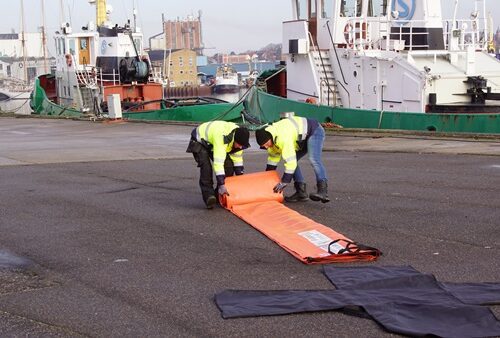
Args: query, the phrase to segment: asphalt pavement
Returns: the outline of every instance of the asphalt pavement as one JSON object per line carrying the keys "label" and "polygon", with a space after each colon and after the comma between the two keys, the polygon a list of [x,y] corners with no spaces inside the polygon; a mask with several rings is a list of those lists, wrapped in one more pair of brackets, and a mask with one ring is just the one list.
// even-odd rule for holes
{"label": "asphalt pavement", "polygon": [[[116,122],[108,123],[64,120],[0,118],[0,336],[113,337],[117,336],[248,337],[312,337],[316,336],[357,337],[391,336],[371,320],[332,311],[282,316],[223,320],[213,300],[214,293],[227,289],[333,289],[318,267],[301,263],[270,240],[224,209],[205,210],[199,190],[197,169],[191,155],[184,153],[192,126]],[[431,136],[350,134],[329,132],[325,145],[324,160],[329,177],[331,203],[308,202],[288,205],[293,209],[359,242],[379,248],[384,254],[377,262],[344,264],[348,266],[375,265],[410,265],[423,272],[434,274],[442,282],[500,282],[500,141],[496,139],[479,140],[438,138]],[[265,169],[266,154],[254,144],[245,156],[246,172],[256,172]],[[310,190],[314,184],[314,175],[306,159],[302,166]],[[491,308],[500,319],[499,306]]]}

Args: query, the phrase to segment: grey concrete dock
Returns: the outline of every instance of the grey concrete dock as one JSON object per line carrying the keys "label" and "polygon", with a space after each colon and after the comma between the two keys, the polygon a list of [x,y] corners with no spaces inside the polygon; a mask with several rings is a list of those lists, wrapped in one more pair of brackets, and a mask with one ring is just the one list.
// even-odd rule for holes
{"label": "grey concrete dock", "polygon": [[[320,336],[349,337],[391,336],[372,321],[336,312],[328,312],[272,317],[223,320],[212,298],[215,293],[227,289],[332,289],[318,266],[305,266],[250,226],[223,209],[205,210],[199,193],[197,169],[191,156],[185,150],[191,126],[118,122],[111,123],[25,118],[0,118],[0,335],[4,336],[111,337],[119,336],[310,337]],[[325,145],[324,161],[329,173],[331,203],[322,204],[311,201],[289,207],[360,242],[379,248],[384,254],[377,262],[346,265],[410,265],[423,272],[435,274],[439,280],[454,282],[500,282],[500,139],[448,139],[429,136],[351,134],[342,132],[328,135]],[[245,156],[246,172],[264,170],[267,155],[254,144]],[[311,188],[314,175],[306,160],[302,165]],[[499,306],[492,310],[500,318]]]}

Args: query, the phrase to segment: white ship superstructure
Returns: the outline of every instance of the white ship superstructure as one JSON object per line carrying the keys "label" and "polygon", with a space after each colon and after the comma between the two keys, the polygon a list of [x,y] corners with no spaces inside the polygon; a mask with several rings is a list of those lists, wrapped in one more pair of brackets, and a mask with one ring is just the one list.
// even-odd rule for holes
{"label": "white ship superstructure", "polygon": [[[499,112],[500,86],[500,62],[488,54],[486,0],[474,0],[476,10],[465,20],[454,18],[448,21],[443,21],[440,0],[292,0],[294,19],[283,23],[283,52],[286,56],[287,66],[287,97],[303,101],[313,97],[320,104],[370,110],[405,112]],[[450,1],[450,6],[461,4],[457,1]]]}

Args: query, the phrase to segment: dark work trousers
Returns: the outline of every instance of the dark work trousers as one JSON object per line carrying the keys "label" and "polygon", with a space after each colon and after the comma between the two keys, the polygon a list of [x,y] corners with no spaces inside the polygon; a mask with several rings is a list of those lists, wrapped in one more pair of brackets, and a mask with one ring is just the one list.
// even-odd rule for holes
{"label": "dark work trousers", "polygon": [[[191,140],[187,152],[191,152],[200,170],[200,174],[199,183],[203,199],[206,202],[209,196],[215,196],[217,191],[218,185],[214,191],[212,161],[213,163],[213,151],[195,140]],[[224,163],[225,177],[234,176],[234,164],[228,153]]]}

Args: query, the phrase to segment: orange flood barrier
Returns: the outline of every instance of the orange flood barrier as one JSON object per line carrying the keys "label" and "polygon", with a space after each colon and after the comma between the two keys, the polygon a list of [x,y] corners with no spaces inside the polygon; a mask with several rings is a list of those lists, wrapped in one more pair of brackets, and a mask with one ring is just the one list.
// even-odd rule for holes
{"label": "orange flood barrier", "polygon": [[296,212],[283,205],[283,194],[273,193],[273,188],[280,180],[277,171],[263,172],[230,177],[226,178],[226,187],[230,195],[221,198],[220,202],[223,206],[271,239],[301,261],[308,264],[313,264],[337,262],[370,261],[377,259],[382,253],[377,249],[356,243],[343,235]]}

